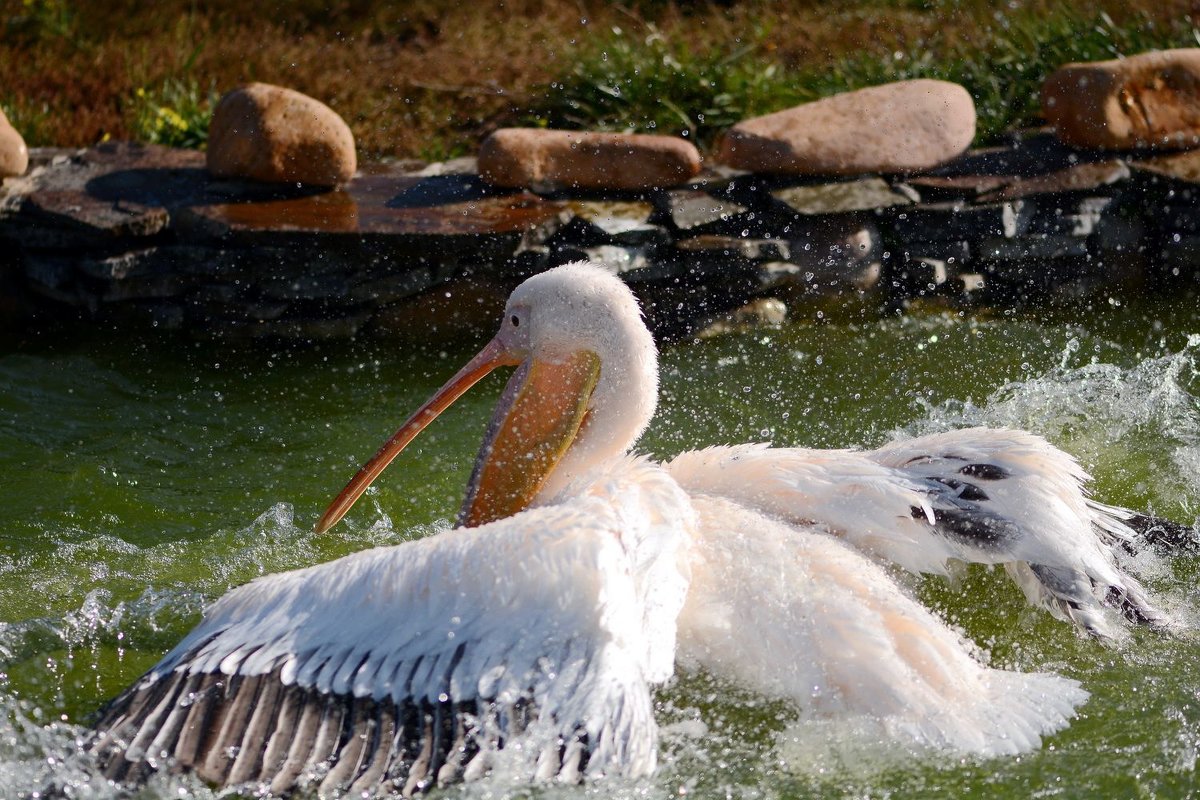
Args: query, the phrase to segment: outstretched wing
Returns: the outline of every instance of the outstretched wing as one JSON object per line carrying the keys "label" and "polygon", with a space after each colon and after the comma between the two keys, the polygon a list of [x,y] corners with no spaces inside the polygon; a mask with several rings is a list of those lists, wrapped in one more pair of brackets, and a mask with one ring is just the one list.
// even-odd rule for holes
{"label": "outstretched wing", "polygon": [[820,450],[800,448],[773,448],[761,443],[714,447],[683,453],[667,465],[668,472],[687,490],[727,498],[790,523],[820,525],[863,550],[917,572],[945,574],[947,560],[959,554],[953,543],[933,533],[934,501],[929,483],[917,477],[910,478],[898,469],[872,460],[866,453],[848,450]]}
{"label": "outstretched wing", "polygon": [[1107,605],[1138,624],[1161,625],[1167,622],[1134,578],[1121,572],[1113,556],[1112,545],[1135,536],[1122,520],[1086,498],[1087,475],[1073,457],[1032,434],[1012,430],[971,428],[896,442],[874,451],[778,449],[757,445],[711,448],[681,455],[667,469],[686,489],[720,495],[794,524],[817,523],[860,549],[915,572],[945,574],[951,560],[1004,565],[1030,601],[1098,636],[1118,636],[1121,630],[1108,621]]}
{"label": "outstretched wing", "polygon": [[[637,576],[647,553],[634,554],[628,522],[600,497],[585,497],[564,507],[536,509],[481,528],[456,530],[400,546],[371,550],[311,568],[263,578],[230,592],[210,608],[203,622],[103,714],[92,746],[111,777],[129,783],[156,769],[186,769],[217,785],[260,784],[276,792],[319,781],[321,791],[415,791],[459,777],[480,775],[502,756],[528,777],[648,773],[655,764],[656,731],[647,682],[646,655],[663,646],[642,641],[646,613]],[[504,749],[518,735],[524,746]]]}

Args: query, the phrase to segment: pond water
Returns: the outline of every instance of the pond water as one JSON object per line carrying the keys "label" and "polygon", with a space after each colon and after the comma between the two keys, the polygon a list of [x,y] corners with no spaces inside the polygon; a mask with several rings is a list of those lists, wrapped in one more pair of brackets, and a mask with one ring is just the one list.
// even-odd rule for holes
{"label": "pond water", "polygon": [[[53,772],[74,796],[106,796],[102,783],[88,777],[73,741],[89,714],[148,668],[197,621],[204,604],[257,575],[308,565],[372,546],[430,535],[452,519],[502,378],[495,375],[427,430],[338,528],[321,538],[311,532],[316,518],[356,468],[405,417],[472,353],[470,344],[418,353],[381,343],[350,343],[275,350],[91,331],[50,341],[8,343],[0,353],[0,471],[6,483],[0,534],[0,798],[32,796]],[[662,404],[642,450],[662,456],[706,444],[759,440],[818,447],[874,446],[891,437],[979,424],[1020,426],[1042,434],[1076,455],[1095,476],[1098,497],[1191,522],[1200,499],[1200,330],[1194,298],[1137,306],[1103,303],[1072,320],[1017,314],[944,314],[804,324],[669,347],[663,353]],[[685,675],[659,693],[665,735],[660,772],[642,783],[538,790],[537,796],[760,797],[889,796],[1190,796],[1200,791],[1200,636],[1136,633],[1121,646],[1080,639],[1070,628],[1026,608],[1014,587],[992,571],[976,570],[954,587],[936,579],[913,584],[918,593],[989,652],[993,665],[1057,671],[1080,680],[1093,695],[1071,727],[1020,759],[955,760],[897,751],[818,724],[797,725],[795,709],[716,683],[706,675]],[[1147,554],[1141,564],[1160,600],[1184,617],[1200,618],[1197,559]],[[144,797],[207,794],[202,787],[175,778],[151,786]],[[478,797],[529,793],[486,782],[447,792]]]}

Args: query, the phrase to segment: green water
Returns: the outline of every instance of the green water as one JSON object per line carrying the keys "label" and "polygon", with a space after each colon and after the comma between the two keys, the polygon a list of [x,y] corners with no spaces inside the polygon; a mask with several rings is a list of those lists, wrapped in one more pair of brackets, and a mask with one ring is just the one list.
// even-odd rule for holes
{"label": "green water", "polygon": [[[198,619],[203,604],[257,575],[308,565],[370,546],[428,535],[453,516],[502,377],[491,377],[427,431],[335,532],[317,538],[310,527],[358,464],[472,352],[469,345],[417,353],[376,342],[272,350],[92,331],[47,342],[12,342],[0,351],[0,473],[6,483],[0,529],[0,798],[28,795],[55,769],[86,779],[72,741],[89,714],[153,663]],[[642,450],[663,456],[706,444],[759,440],[820,447],[873,446],[898,433],[923,433],[971,424],[1016,425],[1040,432],[1078,456],[1097,477],[1097,496],[1191,522],[1200,498],[1200,387],[1196,372],[1200,319],[1192,299],[1135,308],[1104,304],[1070,320],[1005,314],[989,318],[951,314],[792,326],[671,347],[663,353],[662,404]],[[795,725],[795,711],[691,674],[659,693],[666,734],[660,773],[644,783],[539,791],[542,795],[798,797],[821,796],[1200,797],[1200,637],[1142,634],[1119,648],[1080,639],[1065,626],[1026,608],[1012,586],[992,573],[977,570],[955,587],[934,580],[918,587],[921,595],[987,650],[996,665],[1057,671],[1081,680],[1093,696],[1070,728],[1025,757],[953,762],[848,743]],[[1147,557],[1140,563],[1161,600],[1186,618],[1200,604],[1196,559]],[[199,788],[177,780],[155,786],[146,796],[176,796]],[[505,792],[486,785],[453,790],[474,797]]]}

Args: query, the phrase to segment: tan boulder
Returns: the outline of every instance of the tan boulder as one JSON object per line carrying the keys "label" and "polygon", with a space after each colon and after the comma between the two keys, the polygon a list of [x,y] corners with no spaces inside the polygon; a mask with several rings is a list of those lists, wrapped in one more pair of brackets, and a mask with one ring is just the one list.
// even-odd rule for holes
{"label": "tan boulder", "polygon": [[1077,147],[1116,150],[1140,148],[1180,148],[1200,145],[1200,47],[1150,52],[1123,59],[1098,62],[1066,64],[1046,79],[1040,92],[1043,114],[1063,142]]}
{"label": "tan boulder", "polygon": [[490,183],[505,187],[527,187],[539,191],[566,189],[640,190],[674,186],[685,182],[700,173],[700,155],[694,146],[686,140],[669,136],[584,132],[538,129],[512,128],[497,130],[482,143],[478,156],[478,167],[481,176]]}
{"label": "tan boulder", "polygon": [[716,159],[729,166],[754,172],[801,175],[854,175],[868,173],[898,173],[926,170],[957,157],[970,145],[975,133],[976,111],[969,93],[959,84],[935,80],[923,79],[891,83],[836,95],[771,114],[742,121],[725,133]]}
{"label": "tan boulder", "polygon": [[7,177],[14,177],[24,174],[28,166],[28,150],[22,137],[10,123],[4,113],[0,109],[0,179]]}
{"label": "tan boulder", "polygon": [[215,176],[255,179],[260,181],[298,183],[331,187],[349,181],[357,167],[354,137],[344,121],[325,104],[296,91],[263,83],[251,83],[227,93],[214,109],[210,126],[207,153],[207,169]]}

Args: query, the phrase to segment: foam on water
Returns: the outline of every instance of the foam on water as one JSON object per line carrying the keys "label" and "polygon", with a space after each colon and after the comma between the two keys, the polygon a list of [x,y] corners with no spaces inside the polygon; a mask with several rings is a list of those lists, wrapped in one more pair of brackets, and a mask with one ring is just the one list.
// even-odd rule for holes
{"label": "foam on water", "polygon": [[1180,352],[1146,360],[1127,368],[1105,363],[1092,363],[1076,367],[1067,366],[1076,348],[1067,346],[1060,366],[1040,376],[1004,385],[980,404],[954,399],[938,405],[926,405],[926,416],[901,430],[900,435],[915,436],[974,425],[1020,428],[1044,435],[1079,458],[1100,479],[1106,478],[1105,470],[1117,471],[1116,465],[1149,461],[1145,474],[1132,476],[1141,480],[1128,487],[1133,493],[1146,497],[1150,505],[1174,507],[1190,512],[1200,491],[1200,406],[1193,392],[1198,386],[1197,359],[1200,354],[1200,336],[1193,334]]}
{"label": "foam on water", "polygon": [[[77,724],[172,646],[199,617],[204,605],[224,592],[259,575],[306,566],[349,551],[398,541],[398,535],[384,517],[365,529],[353,529],[318,540],[310,529],[296,526],[291,505],[278,502],[243,529],[194,540],[139,547],[112,535],[61,537],[53,552],[4,564],[5,594],[26,593],[26,605],[50,612],[18,622],[0,622],[0,798],[36,797],[52,788],[61,795],[84,798],[114,796],[113,788],[89,770],[89,761],[78,745],[86,727]],[[159,777],[139,796],[152,797],[206,797],[215,795],[188,779]],[[76,607],[56,612],[64,600],[76,593],[80,569],[104,579],[107,587],[86,591]],[[116,600],[115,593],[142,586],[140,595]],[[418,528],[408,533],[415,537],[428,532]]]}

